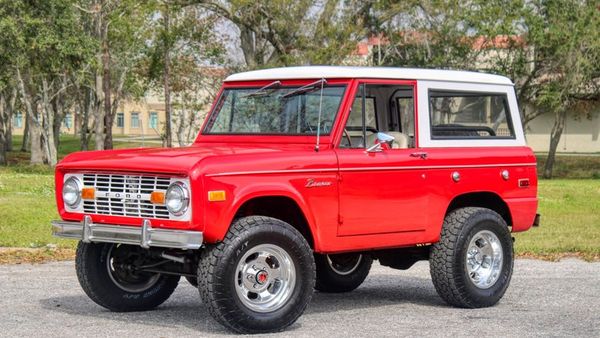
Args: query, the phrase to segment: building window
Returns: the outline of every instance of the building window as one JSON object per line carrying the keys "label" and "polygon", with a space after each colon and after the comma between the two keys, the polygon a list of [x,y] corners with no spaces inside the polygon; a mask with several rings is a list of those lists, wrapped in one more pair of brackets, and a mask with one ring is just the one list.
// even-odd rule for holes
{"label": "building window", "polygon": [[63,127],[69,129],[73,128],[72,127],[73,122],[72,119],[72,115],[70,114],[66,114],[63,121]]}
{"label": "building window", "polygon": [[23,115],[21,112],[17,112],[13,120],[13,127],[16,128],[23,128]]}
{"label": "building window", "polygon": [[141,115],[137,112],[132,112],[131,115],[131,128],[139,128],[140,126],[140,119],[139,115]]}
{"label": "building window", "polygon": [[158,127],[158,113],[156,112],[150,112],[149,117],[149,128],[153,129],[157,129]]}
{"label": "building window", "polygon": [[118,114],[117,112],[116,124],[118,128],[124,128],[124,113],[120,112]]}

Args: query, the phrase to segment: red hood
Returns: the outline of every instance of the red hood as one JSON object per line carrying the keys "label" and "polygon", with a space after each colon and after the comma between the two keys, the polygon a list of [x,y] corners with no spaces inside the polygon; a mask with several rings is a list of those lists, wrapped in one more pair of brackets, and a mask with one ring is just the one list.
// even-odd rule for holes
{"label": "red hood", "polygon": [[131,172],[166,173],[172,174],[191,175],[199,166],[200,162],[207,158],[213,158],[219,162],[216,157],[223,157],[229,160],[233,157],[262,154],[272,159],[275,153],[280,153],[284,151],[299,150],[303,151],[312,149],[308,146],[304,145],[245,144],[224,144],[204,143],[182,148],[149,148],[78,152],[68,155],[58,164],[57,169],[65,171],[78,170],[118,171]]}

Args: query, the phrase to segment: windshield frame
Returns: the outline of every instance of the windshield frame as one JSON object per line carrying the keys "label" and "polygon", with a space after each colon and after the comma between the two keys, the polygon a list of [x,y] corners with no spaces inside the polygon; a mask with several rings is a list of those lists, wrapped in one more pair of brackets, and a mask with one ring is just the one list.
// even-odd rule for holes
{"label": "windshield frame", "polygon": [[[213,133],[207,132],[207,127],[214,115],[222,100],[224,91],[228,89],[258,89],[276,80],[271,80],[249,81],[240,81],[224,82],[210,109],[198,134],[195,142],[261,142],[274,143],[278,142],[299,143],[315,143],[317,134],[252,133]],[[321,133],[321,139],[322,143],[329,143],[335,136],[338,132],[338,127],[340,116],[344,116],[343,112],[348,109],[347,104],[348,93],[351,91],[352,79],[326,79],[329,87],[335,86],[336,87],[340,86],[344,87],[339,106],[334,116],[331,131],[327,134]],[[304,86],[321,79],[303,79],[299,80],[281,80],[281,85],[279,88]]]}

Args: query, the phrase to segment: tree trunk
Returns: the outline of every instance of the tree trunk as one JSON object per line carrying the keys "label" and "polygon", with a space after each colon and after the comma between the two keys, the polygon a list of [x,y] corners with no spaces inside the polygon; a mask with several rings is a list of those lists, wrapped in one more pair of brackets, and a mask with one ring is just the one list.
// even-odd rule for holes
{"label": "tree trunk", "polygon": [[19,89],[24,104],[26,108],[27,116],[27,129],[29,137],[30,151],[31,149],[30,160],[30,164],[44,164],[44,155],[42,134],[43,130],[39,115],[37,111],[37,106],[34,110],[34,104],[29,94],[25,85],[25,82],[19,68],[16,68],[17,77]]}
{"label": "tree trunk", "polygon": [[[166,147],[172,147],[172,135],[171,118],[170,75],[170,43],[167,38],[165,38],[164,61],[164,70],[163,77],[164,85],[165,107],[166,120],[165,129],[165,137]],[[165,33],[168,37],[169,31],[169,7],[165,5],[164,18],[164,27]]]}
{"label": "tree trunk", "polygon": [[56,150],[58,151],[60,143],[60,137],[61,129],[65,116],[62,101],[60,97],[56,97],[52,103],[52,108],[54,112],[54,118],[52,128],[54,143]]}
{"label": "tree trunk", "polygon": [[177,117],[178,122],[177,129],[177,140],[180,147],[182,147],[186,145],[185,133],[185,127],[186,129],[185,123],[187,119],[186,117],[187,115],[185,100],[186,99],[182,99],[181,102],[181,107],[180,112]]}
{"label": "tree trunk", "polygon": [[13,144],[12,146],[13,136],[12,132],[13,130],[13,118],[15,111],[16,104],[17,98],[18,92],[17,94],[17,89],[13,86],[12,95],[8,103],[8,118],[5,126],[6,130],[5,141],[5,149],[8,151],[13,151]]}
{"label": "tree trunk", "polygon": [[113,123],[111,93],[111,81],[110,52],[108,42],[108,27],[106,24],[103,31],[102,44],[102,56],[103,80],[104,102],[104,126],[105,130],[104,149],[113,149],[112,131]]}
{"label": "tree trunk", "polygon": [[254,32],[248,28],[239,25],[240,33],[240,46],[242,50],[246,64],[249,69],[255,69],[259,63],[262,64],[259,59],[256,48],[256,41]]}
{"label": "tree trunk", "polygon": [[90,136],[89,127],[90,111],[92,110],[93,102],[93,93],[91,89],[85,91],[84,99],[81,105],[82,113],[80,128],[80,150],[89,150],[89,144]]}
{"label": "tree trunk", "polygon": [[30,158],[30,164],[45,164],[44,155],[44,146],[42,136],[42,128],[35,123],[32,114],[26,114],[30,124],[29,133],[30,147],[31,151]]}
{"label": "tree trunk", "polygon": [[21,148],[19,152],[27,152],[30,150],[29,135],[29,121],[27,117],[28,113],[26,112],[25,111],[24,125],[24,129]]}
{"label": "tree trunk", "polygon": [[555,160],[556,151],[565,126],[567,113],[566,109],[562,109],[556,113],[556,117],[554,125],[551,132],[550,139],[550,143],[548,155],[544,168],[543,177],[547,179],[551,179],[552,177]]}
{"label": "tree trunk", "polygon": [[45,77],[42,80],[42,99],[43,109],[42,118],[43,136],[45,155],[48,164],[54,167],[57,163],[57,150],[56,143],[54,139],[54,127],[55,113],[50,100],[50,88]]}
{"label": "tree trunk", "polygon": [[7,150],[5,146],[6,145],[5,134],[3,130],[2,121],[0,121],[0,165],[6,165],[7,163]]}
{"label": "tree trunk", "polygon": [[[95,70],[95,93],[94,112],[95,126],[94,130],[95,134],[95,150],[103,150],[105,137],[104,132],[105,131],[104,124],[104,111],[102,108],[104,101],[104,91],[103,74],[101,70]],[[107,27],[104,21],[102,9],[95,14],[95,37],[99,40],[102,46],[105,38],[108,38],[105,33]],[[103,65],[103,54],[101,49],[96,54],[96,60],[98,65]],[[106,1],[107,0],[101,0],[99,1],[94,1],[93,6],[103,9]]]}
{"label": "tree trunk", "polygon": [[8,116],[5,101],[5,96],[2,94],[0,94],[0,165],[6,165],[7,161],[6,155],[7,151],[6,146],[6,132],[8,128],[6,128],[6,124],[8,119]]}

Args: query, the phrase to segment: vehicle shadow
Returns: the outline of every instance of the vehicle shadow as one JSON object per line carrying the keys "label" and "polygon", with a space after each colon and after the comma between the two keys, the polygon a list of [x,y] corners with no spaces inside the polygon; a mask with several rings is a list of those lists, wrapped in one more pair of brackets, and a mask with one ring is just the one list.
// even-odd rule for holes
{"label": "vehicle shadow", "polygon": [[[180,286],[169,300],[153,311],[120,313],[111,312],[97,305],[84,294],[49,298],[40,300],[41,306],[46,310],[70,315],[75,317],[93,317],[97,320],[102,319],[144,325],[166,327],[187,327],[195,331],[213,335],[227,335],[231,333],[211,318],[206,309],[201,303],[197,290],[186,282],[182,281]],[[331,294],[315,292],[311,302],[305,313],[308,315],[313,314],[330,313],[384,306],[407,304],[430,307],[446,306],[437,295],[430,279],[380,275],[368,276],[364,284],[356,290],[349,293]],[[286,331],[292,331],[301,327],[300,321]],[[77,323],[77,318],[72,320]]]}

